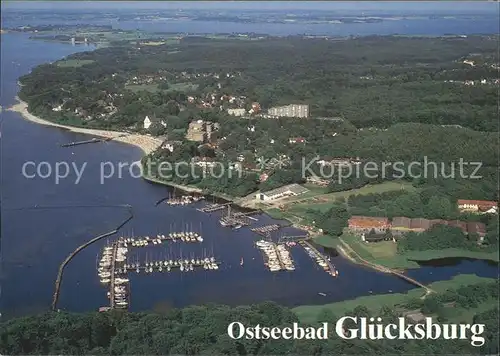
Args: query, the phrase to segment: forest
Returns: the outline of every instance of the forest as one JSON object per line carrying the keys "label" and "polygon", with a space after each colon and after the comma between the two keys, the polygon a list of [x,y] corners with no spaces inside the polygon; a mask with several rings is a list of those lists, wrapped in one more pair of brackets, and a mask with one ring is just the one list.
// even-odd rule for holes
{"label": "forest", "polygon": [[[266,191],[284,184],[304,182],[303,163],[317,158],[354,157],[379,164],[400,162],[405,168],[404,179],[408,179],[411,162],[434,162],[437,168],[425,176],[414,179],[414,184],[440,190],[453,198],[497,200],[498,140],[496,66],[497,36],[484,36],[425,38],[381,36],[331,40],[290,37],[255,40],[211,39],[200,37],[186,37],[174,43],[151,46],[132,41],[93,51],[74,54],[63,61],[40,66],[20,79],[22,86],[19,97],[28,102],[31,113],[62,124],[147,133],[183,142],[177,153],[159,149],[154,155],[155,160],[173,163],[198,157],[208,157],[224,163],[228,167],[242,156],[246,174],[236,177],[225,174],[220,177],[171,177],[175,183],[196,185],[210,192],[222,192],[234,196],[243,196],[259,189]],[[228,101],[201,108],[198,101],[221,96],[243,97],[242,106],[247,108],[256,100],[264,110],[275,104],[308,103],[311,109],[311,119],[286,118],[266,119],[257,117],[237,118],[227,114]],[[396,178],[394,168],[389,167],[384,176],[368,177],[363,174],[340,180],[330,176],[330,191],[341,191]],[[186,130],[193,119],[220,123],[220,128],[210,139],[209,145],[195,145],[185,139]],[[263,183],[256,180],[260,172],[253,171],[260,157],[270,160],[282,156],[288,157],[288,165],[266,169],[269,179]],[[474,173],[474,162],[482,166],[475,174],[483,178],[471,180],[467,175]],[[142,129],[145,116],[155,119],[150,129]],[[466,163],[464,177],[458,174],[460,160]],[[314,163],[306,174],[321,173]],[[412,178],[425,169],[412,166]],[[302,138],[302,143],[294,143],[293,138]],[[84,65],[71,65],[73,59]],[[474,81],[475,85],[465,85],[465,81]],[[475,65],[463,63],[466,59]]]}
{"label": "forest", "polygon": [[[148,313],[96,312],[79,314],[62,312],[54,312],[8,320],[0,323],[0,353],[11,355],[59,354],[70,355],[137,355],[141,354],[158,355],[320,355],[347,354],[355,355],[366,354],[453,354],[457,355],[474,354],[498,354],[498,308],[493,307],[481,312],[474,312],[468,322],[485,324],[485,345],[477,348],[471,346],[467,340],[343,340],[334,334],[334,327],[329,327],[329,339],[324,341],[312,340],[233,340],[226,334],[229,322],[237,320],[246,325],[261,325],[284,327],[300,320],[291,310],[269,301],[255,305],[231,307],[222,305],[204,305],[168,310],[161,313]],[[433,316],[437,322],[448,322],[455,319],[457,308],[472,310],[498,297],[498,282],[494,281],[459,287],[421,299],[409,300],[396,308],[380,305],[378,313],[374,313],[361,304],[345,315],[363,317],[380,316],[387,324],[402,315],[405,310],[421,309],[425,315]],[[335,315],[325,306],[316,317],[316,323],[326,322],[334,324],[342,315]],[[446,307],[451,302],[455,308]]]}
{"label": "forest", "polygon": [[[285,38],[270,38],[248,41],[226,39],[222,40],[186,37],[175,45],[143,46],[134,43],[75,54],[69,58],[93,60],[93,64],[65,69],[49,63],[20,79],[26,87],[20,92],[32,105],[32,109],[39,112],[38,106],[56,102],[64,102],[69,88],[74,95],[68,107],[81,106],[93,114],[92,125],[99,125],[108,120],[116,127],[126,127],[129,121],[138,120],[158,109],[150,96],[165,95],[164,91],[149,93],[127,93],[128,100],[119,100],[115,105],[120,111],[105,120],[98,117],[100,108],[93,103],[112,93],[126,94],[124,79],[139,75],[159,75],[173,81],[180,72],[195,73],[212,73],[237,72],[242,74],[233,78],[221,78],[201,76],[192,80],[199,86],[191,94],[195,96],[218,91],[222,94],[246,96],[248,102],[258,101],[263,108],[295,102],[310,104],[312,117],[343,117],[358,127],[373,127],[386,128],[396,123],[409,122],[442,125],[459,125],[481,131],[499,131],[496,116],[496,86],[491,84],[463,85],[466,80],[485,80],[489,83],[497,79],[497,70],[493,59],[497,58],[497,38],[488,36],[470,36],[466,38],[418,38],[373,36],[340,40],[306,39],[296,36]],[[464,59],[473,59],[478,65],[472,66],[462,63]]]}

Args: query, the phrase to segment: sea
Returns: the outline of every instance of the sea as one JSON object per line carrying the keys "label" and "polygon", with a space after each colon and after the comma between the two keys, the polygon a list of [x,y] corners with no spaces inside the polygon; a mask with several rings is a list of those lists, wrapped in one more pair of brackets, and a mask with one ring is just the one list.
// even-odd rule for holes
{"label": "sea", "polygon": [[[160,310],[202,303],[247,304],[270,300],[286,305],[323,304],[373,294],[404,292],[415,287],[402,279],[354,264],[330,250],[331,258],[340,275],[334,279],[326,273],[300,247],[293,247],[291,251],[297,267],[294,272],[273,274],[266,270],[261,252],[253,246],[260,237],[245,227],[235,231],[220,226],[218,219],[223,212],[207,214],[195,209],[205,203],[175,207],[155,203],[173,193],[169,187],[149,183],[137,177],[136,172],[124,170],[123,174],[101,181],[103,167],[126,167],[141,158],[142,152],[135,147],[115,142],[109,142],[61,148],[65,143],[88,139],[83,135],[26,121],[19,114],[5,110],[15,103],[19,77],[28,73],[36,66],[55,61],[76,52],[94,50],[92,46],[76,45],[32,40],[26,32],[1,34],[1,119],[0,123],[1,235],[0,312],[3,318],[41,312],[50,309],[59,265],[77,247],[95,236],[114,230],[129,214],[126,204],[131,206],[133,219],[116,234],[86,248],[71,261],[65,271],[58,305],[59,309],[77,312],[92,311],[108,304],[106,290],[100,283],[96,272],[97,258],[103,247],[119,236],[149,236],[188,229],[200,232],[205,240],[200,244],[165,244],[159,247],[130,250],[129,255],[131,262],[170,258],[214,256],[223,263],[218,271],[161,274],[130,274],[130,311]],[[498,23],[465,22],[461,19],[431,20],[421,19],[370,24],[320,25],[289,25],[175,21],[166,25],[148,21],[126,21],[113,24],[125,29],[139,28],[149,31],[159,31],[199,33],[256,32],[276,35],[309,34],[351,35],[392,34],[422,35],[498,33]],[[12,9],[2,3],[2,23],[4,27],[30,25],[68,23],[66,12],[78,13],[78,4],[70,5],[63,2],[30,4],[20,3]],[[456,275],[473,273],[484,277],[498,277],[498,264],[477,260],[455,259],[427,265],[406,273],[424,283],[448,279]],[[67,178],[55,181],[55,167],[62,167],[62,161],[84,171],[79,182],[74,171],[70,171]],[[258,215],[254,227],[277,222],[265,215]],[[47,15],[42,17],[32,16],[32,6],[45,8]],[[490,3],[474,3],[480,8],[495,10],[497,5]],[[108,23],[95,17],[85,19],[85,23]],[[121,3],[105,3],[109,13]],[[29,178],[35,166],[40,169],[36,178]],[[82,23],[83,19],[77,18],[70,23]],[[285,229],[284,234],[293,234],[297,232]]]}

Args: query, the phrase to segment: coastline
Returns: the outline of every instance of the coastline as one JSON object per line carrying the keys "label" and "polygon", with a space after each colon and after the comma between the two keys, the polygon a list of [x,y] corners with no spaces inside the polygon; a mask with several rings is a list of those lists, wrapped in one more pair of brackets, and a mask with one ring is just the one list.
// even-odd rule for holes
{"label": "coastline", "polygon": [[[36,124],[64,129],[72,132],[101,137],[102,138],[135,146],[141,150],[145,156],[153,152],[160,147],[163,141],[157,138],[151,136],[138,134],[132,134],[125,132],[108,130],[85,128],[78,127],[60,124],[41,118],[29,112],[28,108],[28,104],[17,96],[15,96],[17,103],[6,109],[6,110],[20,114],[25,119]],[[172,182],[162,181],[143,174],[142,177],[145,180],[156,184],[160,184],[179,189],[189,193],[197,193],[202,194],[203,190],[196,187],[177,184]],[[214,193],[209,193],[215,197],[233,201],[235,198],[224,194]]]}
{"label": "coastline", "polygon": [[29,112],[27,103],[16,96],[15,98],[17,103],[5,110],[19,113],[26,120],[42,125],[55,127],[67,130],[73,132],[96,136],[109,139],[138,147],[142,151],[145,156],[156,150],[162,143],[160,139],[150,136],[138,134],[132,134],[124,132],[107,130],[81,128],[79,127],[71,126],[60,124],[43,119],[34,115]]}

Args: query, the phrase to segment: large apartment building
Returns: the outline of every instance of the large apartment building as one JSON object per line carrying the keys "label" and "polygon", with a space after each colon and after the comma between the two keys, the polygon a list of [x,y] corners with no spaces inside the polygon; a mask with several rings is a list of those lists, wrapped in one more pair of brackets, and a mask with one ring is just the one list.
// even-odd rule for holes
{"label": "large apartment building", "polygon": [[207,142],[211,140],[213,133],[219,129],[219,124],[217,123],[208,122],[200,120],[190,122],[186,136],[186,139],[190,141]]}
{"label": "large apartment building", "polygon": [[305,118],[309,117],[309,105],[293,104],[289,104],[291,105],[270,108],[268,111],[268,115],[278,117],[292,117]]}

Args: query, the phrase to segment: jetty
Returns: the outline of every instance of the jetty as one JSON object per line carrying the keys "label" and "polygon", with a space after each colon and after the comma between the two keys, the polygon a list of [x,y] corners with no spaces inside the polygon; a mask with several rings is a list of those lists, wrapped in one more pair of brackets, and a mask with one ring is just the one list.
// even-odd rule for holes
{"label": "jetty", "polygon": [[293,261],[293,260],[289,252],[283,244],[275,244],[277,243],[261,240],[255,243],[257,247],[261,250],[265,256],[266,261],[265,263],[271,272],[275,272],[287,270],[290,271],[296,270]]}
{"label": "jetty", "polygon": [[182,272],[186,272],[198,270],[200,268],[207,270],[217,270],[222,262],[216,261],[214,257],[207,258],[187,259],[177,259],[149,261],[143,264],[137,263],[126,264],[117,272],[121,273],[134,272],[138,273],[143,272],[147,273],[160,272],[170,272],[174,270],[179,270]]}
{"label": "jetty", "polygon": [[263,211],[257,210],[256,211],[246,212],[247,213],[239,212],[235,213],[234,212],[233,217],[239,218],[240,217],[244,217],[247,219],[253,220],[254,221],[258,221],[258,219],[251,216],[252,215],[260,214]]}
{"label": "jetty", "polygon": [[335,267],[330,261],[329,258],[326,257],[318,250],[308,241],[307,240],[298,241],[300,245],[301,244],[309,255],[310,257],[315,258],[318,264],[327,272],[332,276],[335,277],[339,274]]}
{"label": "jetty", "polygon": [[263,236],[269,237],[270,235],[270,233],[277,231],[282,228],[284,227],[291,226],[289,225],[284,226],[276,224],[270,224],[272,225],[267,225],[251,229],[251,231]]}
{"label": "jetty", "polygon": [[86,144],[102,142],[111,140],[110,139],[110,138],[103,139],[93,138],[92,139],[81,141],[72,142],[64,144],[61,144],[61,147],[69,147]]}
{"label": "jetty", "polygon": [[299,241],[311,239],[311,236],[308,234],[304,234],[302,235],[285,235],[280,237],[279,239],[285,241],[292,241],[297,242]]}
{"label": "jetty", "polygon": [[[357,263],[361,262],[361,264],[384,273],[390,273],[412,284],[425,290],[425,294],[420,298],[424,300],[426,296],[432,293],[435,293],[435,291],[424,284],[396,270],[368,261],[363,258],[353,249],[344,241],[340,237],[340,241],[342,244],[348,251],[345,251],[340,245],[337,247],[339,251],[355,262]],[[351,253],[357,258],[355,259],[349,256],[349,253]]]}
{"label": "jetty", "polygon": [[203,238],[200,234],[193,232],[174,232],[167,235],[161,234],[163,235],[158,234],[157,236],[153,237],[146,236],[137,238],[121,237],[118,239],[123,243],[125,247],[131,246],[132,247],[143,247],[151,245],[157,245],[161,244],[166,241],[177,242],[195,243],[199,243],[203,242]]}
{"label": "jetty", "polygon": [[209,213],[221,210],[225,208],[227,206],[229,206],[233,203],[231,202],[223,204],[216,204],[218,203],[212,204],[210,204],[202,208],[197,209],[197,210],[205,213]]}
{"label": "jetty", "polygon": [[113,309],[115,308],[115,273],[116,257],[118,248],[118,244],[117,243],[113,243],[112,248],[113,246],[112,252],[111,261],[111,265],[110,286],[110,296],[109,294],[110,302],[110,308]]}
{"label": "jetty", "polygon": [[59,297],[60,292],[60,288],[62,281],[64,270],[68,263],[81,251],[90,245],[104,238],[115,234],[126,224],[134,218],[130,205],[126,205],[117,207],[121,207],[128,208],[130,216],[121,223],[117,228],[113,230],[98,236],[79,246],[61,263],[55,283],[55,289],[53,297],[52,306],[52,310],[55,311],[57,310],[57,304]]}

